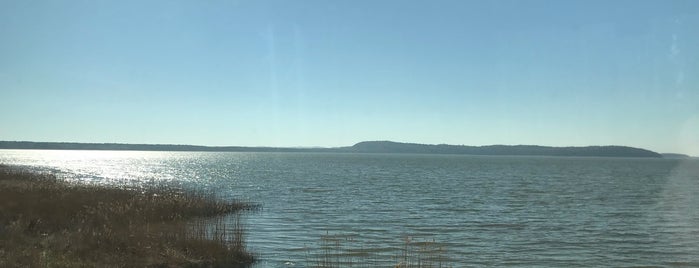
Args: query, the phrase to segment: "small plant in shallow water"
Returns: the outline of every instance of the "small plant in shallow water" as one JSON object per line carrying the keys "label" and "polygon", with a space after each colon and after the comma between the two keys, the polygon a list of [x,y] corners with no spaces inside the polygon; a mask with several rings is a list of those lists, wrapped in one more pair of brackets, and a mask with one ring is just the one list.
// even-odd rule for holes
{"label": "small plant in shallow water", "polygon": [[358,245],[357,235],[332,235],[327,233],[321,236],[319,244],[317,248],[307,248],[306,259],[307,266],[315,268],[376,267],[417,268],[442,268],[451,267],[447,258],[443,247],[434,241],[414,241],[412,237],[406,236],[403,241],[403,246],[399,249],[394,250],[393,255],[388,252],[383,252],[389,254],[379,254],[381,250],[364,248]]}

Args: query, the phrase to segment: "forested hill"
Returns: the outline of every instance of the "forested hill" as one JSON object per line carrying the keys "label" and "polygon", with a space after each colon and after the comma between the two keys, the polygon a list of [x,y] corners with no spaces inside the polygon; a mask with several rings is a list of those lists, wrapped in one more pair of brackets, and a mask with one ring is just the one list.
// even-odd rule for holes
{"label": "forested hill", "polygon": [[663,156],[655,152],[644,149],[622,146],[597,146],[575,147],[556,147],[529,145],[500,145],[478,146],[450,145],[443,144],[435,145],[408,143],[402,143],[387,141],[368,141],[358,143],[348,148],[354,152],[371,153],[416,153],[449,154],[484,155],[530,155],[553,156],[589,156],[612,157],[653,157],[658,158]]}
{"label": "forested hill", "polygon": [[16,141],[0,141],[0,149],[37,149],[60,150],[128,150],[151,151],[189,151],[232,152],[331,152],[354,153],[406,153],[429,154],[454,154],[477,155],[530,155],[553,156],[590,156],[613,157],[663,157],[659,154],[645,149],[622,146],[554,147],[530,145],[501,145],[479,146],[449,145],[444,144],[436,145],[390,142],[392,141],[369,141],[361,142],[349,147],[329,148],[295,148],[261,147],[223,146],[212,146],[153,144],[86,143],[40,142]]}

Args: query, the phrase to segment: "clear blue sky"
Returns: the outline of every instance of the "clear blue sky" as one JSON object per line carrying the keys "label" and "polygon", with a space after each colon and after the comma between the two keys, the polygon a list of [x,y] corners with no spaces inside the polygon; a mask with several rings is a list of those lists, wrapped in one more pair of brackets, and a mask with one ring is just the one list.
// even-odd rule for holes
{"label": "clear blue sky", "polygon": [[699,1],[380,1],[24,1],[4,0],[0,2],[0,140],[199,144],[204,145],[343,146],[366,140],[391,140],[408,142],[480,145],[492,144],[587,145],[619,144],[666,152],[699,154]]}

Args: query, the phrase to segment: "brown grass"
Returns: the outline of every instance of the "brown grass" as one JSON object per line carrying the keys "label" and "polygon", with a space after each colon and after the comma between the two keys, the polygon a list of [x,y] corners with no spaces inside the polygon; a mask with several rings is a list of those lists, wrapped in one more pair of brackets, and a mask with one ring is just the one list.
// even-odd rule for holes
{"label": "brown grass", "polygon": [[243,231],[237,214],[232,224],[226,216],[255,208],[255,206],[239,202],[226,202],[200,194],[178,191],[168,188],[150,188],[135,190],[72,184],[57,180],[52,174],[41,174],[18,168],[0,165],[0,267],[248,267],[254,260],[254,256],[245,250]]}

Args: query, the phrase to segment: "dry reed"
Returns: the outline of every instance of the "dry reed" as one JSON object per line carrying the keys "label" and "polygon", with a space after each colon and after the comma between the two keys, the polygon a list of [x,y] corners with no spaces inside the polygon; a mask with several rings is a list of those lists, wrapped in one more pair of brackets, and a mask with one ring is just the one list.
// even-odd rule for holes
{"label": "dry reed", "polygon": [[[133,190],[96,186],[73,184],[58,180],[52,174],[31,172],[20,168],[0,165],[0,267],[248,267],[254,260],[253,255],[246,251],[243,239],[243,227],[240,222],[240,213],[257,207],[243,202],[227,202],[199,193],[185,192],[167,188],[152,188]],[[235,215],[233,223],[228,222],[231,214]]]}
{"label": "dry reed", "polygon": [[412,268],[443,268],[452,267],[443,247],[434,241],[415,241],[409,237],[405,237],[403,247],[395,252],[397,254],[390,256],[376,254],[375,249],[365,249],[357,246],[357,242],[354,236],[346,235],[333,235],[327,233],[321,236],[319,246],[315,248],[307,248],[307,252],[306,261],[308,266],[314,268],[341,268],[345,267],[352,268],[356,267],[360,268],[377,267]]}

